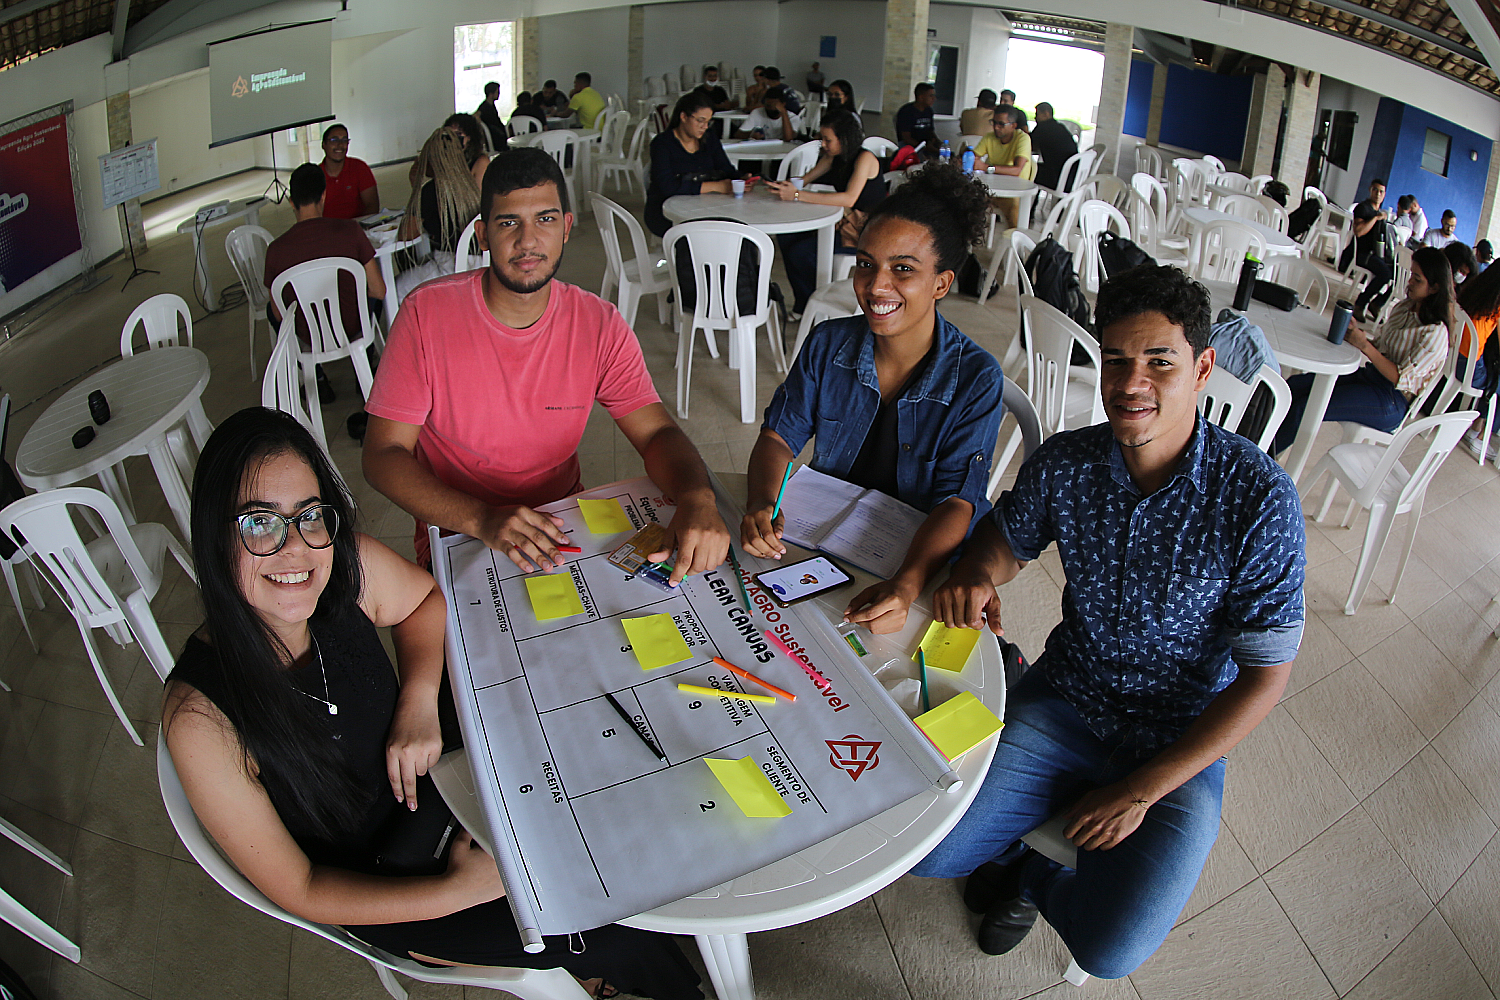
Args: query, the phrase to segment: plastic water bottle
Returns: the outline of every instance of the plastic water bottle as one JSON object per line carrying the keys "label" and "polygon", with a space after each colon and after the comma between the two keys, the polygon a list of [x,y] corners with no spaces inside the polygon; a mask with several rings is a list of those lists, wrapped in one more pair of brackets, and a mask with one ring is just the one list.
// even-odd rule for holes
{"label": "plastic water bottle", "polygon": [[965,174],[973,175],[975,166],[976,159],[974,149],[966,147],[963,152],[961,158],[962,169]]}
{"label": "plastic water bottle", "polygon": [[952,152],[951,144],[948,140],[944,140],[941,145],[939,153],[940,160],[945,164],[951,162]]}

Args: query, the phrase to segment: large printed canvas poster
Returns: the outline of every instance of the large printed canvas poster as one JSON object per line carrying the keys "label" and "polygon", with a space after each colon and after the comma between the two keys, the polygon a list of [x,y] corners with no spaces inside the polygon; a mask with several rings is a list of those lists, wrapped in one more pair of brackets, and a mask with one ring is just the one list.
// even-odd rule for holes
{"label": "large printed canvas poster", "polygon": [[0,296],[82,248],[77,218],[69,153],[66,114],[59,114],[13,130],[0,137]]}

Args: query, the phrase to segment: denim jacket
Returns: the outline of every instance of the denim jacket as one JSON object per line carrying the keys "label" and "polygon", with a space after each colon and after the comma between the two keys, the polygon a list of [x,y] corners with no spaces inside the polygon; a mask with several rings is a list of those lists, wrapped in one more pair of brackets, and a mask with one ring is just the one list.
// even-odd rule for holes
{"label": "denim jacket", "polygon": [[[927,370],[897,401],[899,453],[897,457],[898,500],[927,513],[951,497],[959,497],[973,504],[975,520],[991,509],[986,493],[1002,412],[1003,375],[997,360],[938,314],[935,351]],[[763,427],[780,435],[795,454],[801,451],[810,437],[815,439],[812,467],[828,475],[847,478],[878,412],[880,397],[874,357],[874,338],[863,315],[826,321],[812,331],[784,383],[776,391],[766,411]]]}

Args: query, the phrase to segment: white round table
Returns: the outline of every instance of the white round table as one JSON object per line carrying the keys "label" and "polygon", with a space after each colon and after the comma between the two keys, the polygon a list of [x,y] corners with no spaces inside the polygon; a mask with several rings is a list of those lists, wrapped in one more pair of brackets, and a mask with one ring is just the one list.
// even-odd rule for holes
{"label": "white round table", "polygon": [[802,141],[788,142],[772,140],[727,140],[722,143],[723,150],[731,163],[738,165],[741,159],[761,160],[767,162],[778,162],[802,145]]}
{"label": "white round table", "polygon": [[1239,216],[1202,206],[1193,206],[1183,210],[1183,218],[1188,224],[1190,241],[1189,260],[1196,262],[1199,256],[1202,230],[1211,224],[1223,221],[1235,222],[1255,230],[1263,239],[1267,252],[1288,256],[1301,256],[1302,247],[1286,235],[1267,225]]}
{"label": "white round table", "polygon": [[818,242],[815,287],[821,287],[831,282],[835,227],[843,215],[842,207],[781,200],[761,186],[742,197],[724,194],[679,195],[668,198],[663,205],[664,215],[673,223],[713,219],[726,219],[745,224],[769,235],[816,230]]}
{"label": "white round table", "polygon": [[1033,203],[1040,189],[1036,182],[1016,176],[1005,174],[979,172],[974,175],[982,181],[994,196],[1002,198],[1014,198],[1019,202],[1017,215],[1018,223],[1023,227],[1029,224]]}
{"label": "white round table", "polygon": [[[22,482],[38,490],[63,487],[95,475],[130,520],[135,517],[126,490],[114,475],[113,467],[128,457],[147,453],[184,538],[190,538],[188,480],[191,474],[181,455],[175,455],[167,432],[195,408],[211,376],[208,357],[192,347],[165,347],[147,350],[104,367],[72,387],[50,405],[27,432],[17,451],[15,469]],[[92,421],[86,399],[93,390],[103,391],[111,411],[111,419],[101,426]],[[75,450],[70,439],[83,426],[94,427],[97,436],[87,445]],[[201,450],[208,432],[205,420],[189,419],[195,443]]]}
{"label": "white round table", "polygon": [[[1363,354],[1349,343],[1333,344],[1326,339],[1331,318],[1301,306],[1289,313],[1252,299],[1245,317],[1262,329],[1280,365],[1314,374],[1314,380],[1296,437],[1284,460],[1284,467],[1296,483],[1305,467],[1311,447],[1323,420],[1337,377],[1357,370],[1364,360]],[[1206,281],[1215,311],[1231,306],[1236,285],[1228,282]]]}

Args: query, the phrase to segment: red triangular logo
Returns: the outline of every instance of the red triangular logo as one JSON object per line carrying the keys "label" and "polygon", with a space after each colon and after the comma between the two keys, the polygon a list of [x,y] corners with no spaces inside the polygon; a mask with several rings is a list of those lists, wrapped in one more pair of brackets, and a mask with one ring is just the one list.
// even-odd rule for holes
{"label": "red triangular logo", "polygon": [[233,83],[231,91],[231,95],[236,98],[245,96],[250,92],[248,83],[243,76],[239,76]]}
{"label": "red triangular logo", "polygon": [[881,741],[867,741],[856,734],[848,734],[841,740],[830,740],[824,741],[830,750],[830,763],[833,767],[846,771],[855,782],[867,770],[872,769],[879,765],[878,750],[881,745]]}

